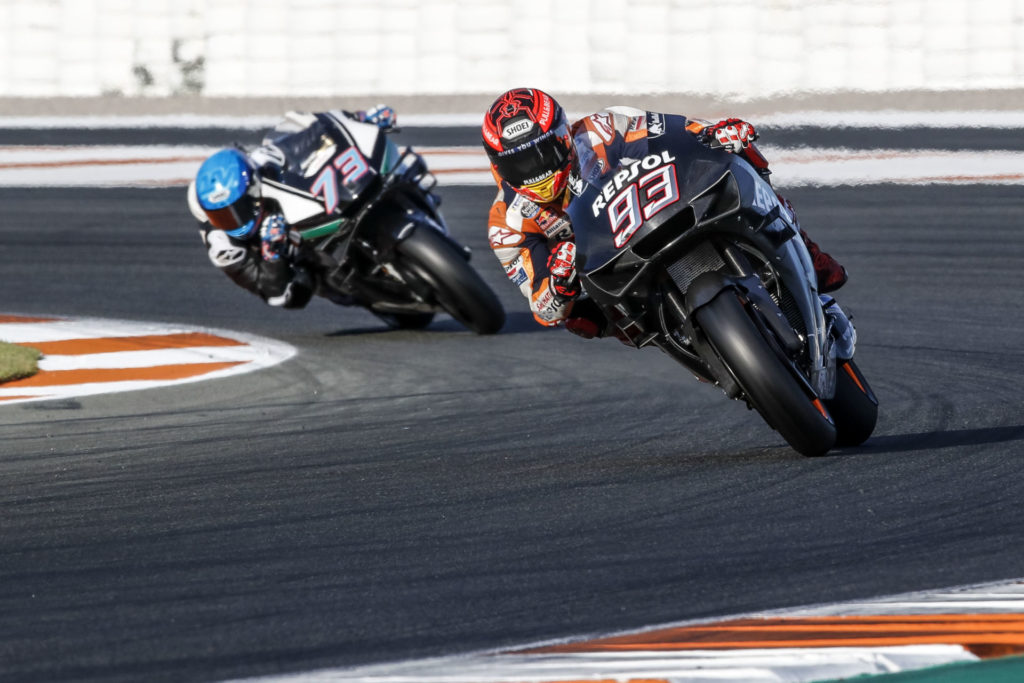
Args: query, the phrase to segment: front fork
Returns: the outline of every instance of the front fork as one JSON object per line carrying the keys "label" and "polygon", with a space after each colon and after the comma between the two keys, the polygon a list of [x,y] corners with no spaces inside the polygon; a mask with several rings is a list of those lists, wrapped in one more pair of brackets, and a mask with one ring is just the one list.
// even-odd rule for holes
{"label": "front fork", "polygon": [[[817,398],[832,398],[835,387],[835,351],[817,290],[817,283],[810,257],[797,232],[781,219],[779,225],[766,225],[752,232],[748,230],[738,238],[744,237],[752,250],[750,254],[731,240],[721,245],[721,252],[728,267],[720,271],[705,273],[692,282],[687,289],[684,306],[687,320],[692,320],[693,311],[709,302],[725,289],[730,288],[755,311],[755,320],[765,333],[777,341],[780,349],[792,365],[798,380]],[[802,330],[788,318],[782,307],[787,307],[790,316],[798,315],[802,322]]]}

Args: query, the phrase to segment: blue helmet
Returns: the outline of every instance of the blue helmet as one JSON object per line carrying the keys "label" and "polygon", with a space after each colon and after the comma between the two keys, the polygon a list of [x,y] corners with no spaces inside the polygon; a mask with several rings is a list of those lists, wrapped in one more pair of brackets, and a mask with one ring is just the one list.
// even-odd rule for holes
{"label": "blue helmet", "polygon": [[255,168],[246,155],[236,149],[224,149],[217,152],[204,161],[196,174],[195,189],[199,204],[206,214],[212,226],[234,237],[244,237],[251,233],[256,224],[259,212],[259,186],[255,176]]}

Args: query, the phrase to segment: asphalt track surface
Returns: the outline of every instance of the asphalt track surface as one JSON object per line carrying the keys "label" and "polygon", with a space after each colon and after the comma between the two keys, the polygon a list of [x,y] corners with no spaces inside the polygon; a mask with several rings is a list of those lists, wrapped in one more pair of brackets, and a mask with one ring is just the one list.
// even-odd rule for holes
{"label": "asphalt track surface", "polygon": [[852,277],[839,300],[854,312],[860,336],[858,359],[883,404],[876,435],[864,446],[817,459],[799,457],[755,416],[653,350],[633,351],[612,340],[587,341],[536,326],[484,243],[484,214],[493,192],[486,188],[443,188],[446,214],[455,235],[475,250],[474,265],[501,296],[510,318],[500,335],[478,338],[443,316],[423,332],[389,332],[369,314],[316,301],[304,312],[273,311],[209,266],[178,188],[145,190],[0,190],[3,308],[10,312],[96,316],[207,325],[272,336],[299,347],[298,357],[266,371],[174,388],[0,407],[0,670],[5,681],[203,681],[446,654],[675,621],[1024,576],[1024,508],[1021,319],[1024,249],[1020,187],[866,187],[790,191],[806,228],[849,267]]}

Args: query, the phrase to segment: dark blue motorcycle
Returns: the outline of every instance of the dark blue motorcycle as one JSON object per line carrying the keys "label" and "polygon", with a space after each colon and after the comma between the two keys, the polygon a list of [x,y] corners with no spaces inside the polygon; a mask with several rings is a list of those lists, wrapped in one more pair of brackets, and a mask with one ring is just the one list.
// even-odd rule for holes
{"label": "dark blue motorcycle", "polygon": [[683,117],[659,115],[658,126],[649,126],[648,154],[612,169],[591,183],[576,179],[569,211],[576,236],[578,270],[585,293],[601,308],[618,338],[636,347],[656,346],[688,368],[699,378],[720,387],[731,398],[745,401],[798,452],[812,457],[836,447],[858,445],[872,435],[877,419],[878,402],[853,358],[836,358],[839,333],[822,307],[810,255],[770,186],[743,160],[720,149],[709,147],[685,130]]}

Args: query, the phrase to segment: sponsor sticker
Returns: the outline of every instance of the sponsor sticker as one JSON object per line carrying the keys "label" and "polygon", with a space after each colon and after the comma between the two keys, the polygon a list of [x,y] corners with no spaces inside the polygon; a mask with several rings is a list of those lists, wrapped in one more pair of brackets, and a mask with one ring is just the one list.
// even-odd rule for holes
{"label": "sponsor sticker", "polygon": [[540,207],[535,203],[530,201],[518,193],[509,206],[509,211],[518,211],[521,216],[525,219],[530,219],[537,215],[540,211]]}
{"label": "sponsor sticker", "polygon": [[504,269],[507,275],[511,277],[513,272],[521,267],[522,257],[518,256],[509,263],[504,265]]}
{"label": "sponsor sticker", "polygon": [[506,274],[513,284],[518,287],[527,282],[529,278],[527,271],[522,265],[523,261],[521,256],[503,266]]}
{"label": "sponsor sticker", "polygon": [[502,132],[502,137],[506,139],[511,139],[527,133],[534,128],[534,123],[528,119],[520,119],[520,120],[510,123],[504,126]]}
{"label": "sponsor sticker", "polygon": [[611,114],[605,113],[600,113],[591,115],[590,120],[594,130],[605,144],[612,143],[615,133]]}
{"label": "sponsor sticker", "polygon": [[573,170],[570,174],[568,180],[568,186],[571,193],[576,196],[581,196],[584,188],[584,183],[581,176]]}
{"label": "sponsor sticker", "polygon": [[523,183],[524,186],[532,185],[540,182],[544,180],[553,175],[554,172],[548,171],[539,175],[527,178]]}
{"label": "sponsor sticker", "polygon": [[649,137],[658,137],[665,133],[665,120],[662,114],[654,112],[648,112],[647,117],[647,128]]}
{"label": "sponsor sticker", "polygon": [[570,221],[566,217],[551,210],[544,210],[541,214],[537,221],[538,226],[543,230],[546,237],[551,238],[557,237],[562,239],[566,238],[572,234]]}
{"label": "sponsor sticker", "polygon": [[217,187],[211,192],[207,194],[206,198],[208,203],[213,204],[219,203],[228,199],[230,195],[230,189],[217,182]]}
{"label": "sponsor sticker", "polygon": [[483,126],[483,136],[490,147],[497,150],[501,149],[500,139],[491,131],[489,126]]}
{"label": "sponsor sticker", "polygon": [[659,154],[651,154],[617,171],[610,181],[603,185],[601,193],[594,201],[592,205],[593,216],[597,217],[616,193],[629,183],[636,179],[641,170],[652,170],[675,161],[675,157],[668,151],[664,151]]}
{"label": "sponsor sticker", "polygon": [[537,119],[541,126],[545,127],[552,121],[554,113],[551,98],[544,95],[541,99],[541,107],[540,114]]}
{"label": "sponsor sticker", "polygon": [[488,233],[489,243],[494,248],[514,246],[523,241],[524,235],[505,227],[497,226],[490,226]]}

